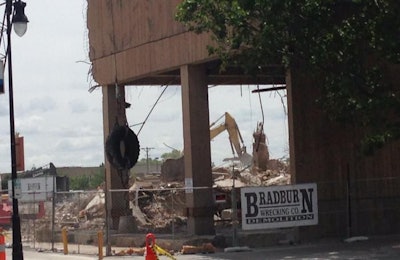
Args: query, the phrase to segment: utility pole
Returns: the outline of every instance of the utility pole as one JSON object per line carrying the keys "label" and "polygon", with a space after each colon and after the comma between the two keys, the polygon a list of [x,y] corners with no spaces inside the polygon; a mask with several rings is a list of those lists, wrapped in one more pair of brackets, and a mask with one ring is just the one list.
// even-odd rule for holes
{"label": "utility pole", "polygon": [[[159,157],[157,157],[155,158],[156,162],[156,173],[158,173],[158,163]],[[0,176],[1,176],[1,175],[0,174]]]}
{"label": "utility pole", "polygon": [[149,174],[149,151],[155,148],[152,147],[147,147],[143,148],[140,148],[146,152],[146,165],[147,169],[146,173]]}

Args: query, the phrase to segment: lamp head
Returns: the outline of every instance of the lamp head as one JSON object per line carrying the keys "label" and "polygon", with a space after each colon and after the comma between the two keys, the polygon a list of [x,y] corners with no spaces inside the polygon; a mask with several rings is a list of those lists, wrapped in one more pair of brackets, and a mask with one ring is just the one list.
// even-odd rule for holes
{"label": "lamp head", "polygon": [[21,37],[24,35],[27,30],[27,23],[29,22],[24,10],[26,6],[26,3],[21,1],[22,0],[19,0],[14,3],[14,12],[12,20],[12,23],[14,27],[14,30],[17,35]]}

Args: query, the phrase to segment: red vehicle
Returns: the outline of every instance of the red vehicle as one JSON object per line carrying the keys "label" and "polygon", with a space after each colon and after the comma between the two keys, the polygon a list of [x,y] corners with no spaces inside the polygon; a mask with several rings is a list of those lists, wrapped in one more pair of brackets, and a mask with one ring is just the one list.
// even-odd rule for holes
{"label": "red vehicle", "polygon": [[3,194],[1,195],[0,208],[0,226],[4,228],[10,228],[11,226],[12,208],[12,202],[9,200],[8,195],[9,194]]}
{"label": "red vehicle", "polygon": [[[8,194],[1,194],[0,209],[0,225],[3,229],[7,229],[11,227],[12,225],[12,202],[9,198]],[[45,215],[45,211],[44,202],[39,202],[38,201],[37,206],[38,207],[36,213],[32,214],[21,214],[20,212],[20,216],[24,218],[35,218],[33,219],[41,218]]]}

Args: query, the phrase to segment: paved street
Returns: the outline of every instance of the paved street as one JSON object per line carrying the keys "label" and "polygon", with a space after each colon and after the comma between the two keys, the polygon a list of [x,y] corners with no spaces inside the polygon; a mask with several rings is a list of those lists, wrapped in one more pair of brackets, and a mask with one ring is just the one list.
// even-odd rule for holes
{"label": "paved street", "polygon": [[[380,259],[391,260],[400,259],[400,236],[387,236],[385,237],[377,237],[371,238],[366,241],[362,241],[347,243],[338,240],[320,241],[315,243],[311,243],[289,246],[291,245],[277,246],[260,249],[255,249],[248,252],[233,252],[229,253],[221,252],[215,254],[183,255],[174,255],[177,260],[187,260],[191,259],[196,260],[204,259],[219,260],[238,260],[289,259]],[[66,256],[60,253],[53,253],[45,252],[41,253],[28,249],[24,251],[24,259],[29,260],[39,259],[50,260],[65,260],[67,259],[88,260],[99,259],[95,255],[88,256],[73,254]],[[113,256],[109,257],[105,257],[106,260],[129,259],[145,259],[144,256]],[[7,249],[7,259],[11,259],[11,249]],[[160,255],[160,260],[169,258]]]}
{"label": "paved street", "polygon": [[[71,255],[65,255],[57,253],[49,253],[37,252],[33,250],[29,249],[28,250],[24,249],[24,260],[76,260],[90,260],[99,259],[95,256],[91,256]],[[12,260],[12,250],[8,248],[6,250],[6,259],[11,260]]]}

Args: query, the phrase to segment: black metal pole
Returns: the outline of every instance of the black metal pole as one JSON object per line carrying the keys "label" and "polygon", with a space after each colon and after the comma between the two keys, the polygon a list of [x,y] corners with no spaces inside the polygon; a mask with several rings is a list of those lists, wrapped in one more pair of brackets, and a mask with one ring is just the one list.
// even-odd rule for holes
{"label": "black metal pole", "polygon": [[352,203],[351,185],[350,172],[350,170],[348,162],[346,166],[347,170],[347,215],[348,225],[347,236],[350,237],[352,236],[352,206],[351,201]]}
{"label": "black metal pole", "polygon": [[15,130],[14,121],[14,113],[13,90],[12,58],[11,45],[11,30],[12,26],[11,22],[12,8],[12,0],[6,0],[7,31],[7,46],[8,68],[9,90],[9,102],[10,124],[10,133],[11,155],[11,163],[12,195],[13,208],[12,217],[12,232],[13,236],[12,251],[12,260],[23,260],[23,254],[21,238],[21,230],[19,213],[18,206],[18,200],[15,196],[15,183],[17,179],[16,156]]}

